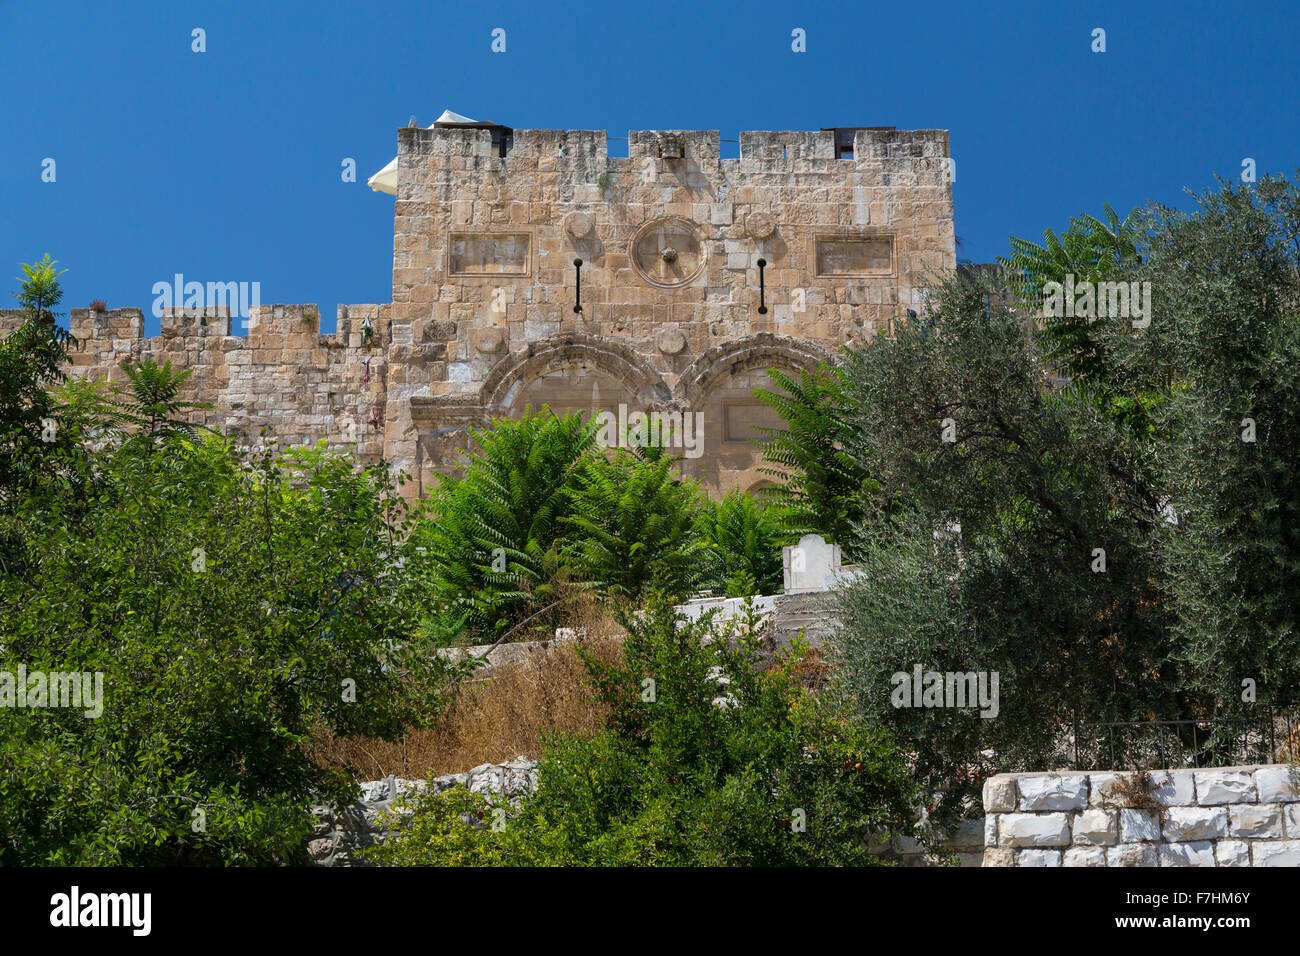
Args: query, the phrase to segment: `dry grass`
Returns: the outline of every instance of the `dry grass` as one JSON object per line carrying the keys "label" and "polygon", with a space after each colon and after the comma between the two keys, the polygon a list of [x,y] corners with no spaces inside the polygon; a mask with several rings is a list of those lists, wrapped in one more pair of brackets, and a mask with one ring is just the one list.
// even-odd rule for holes
{"label": "dry grass", "polygon": [[450,691],[453,697],[445,716],[434,729],[414,730],[402,741],[392,743],[365,737],[336,738],[322,731],[312,739],[315,758],[324,765],[344,768],[361,780],[374,780],[390,774],[405,778],[428,777],[461,772],[487,762],[499,763],[521,755],[540,757],[543,731],[586,732],[600,728],[607,710],[595,702],[589,673],[578,652],[580,646],[599,661],[613,663],[621,656],[621,629],[591,600],[574,607],[569,626],[586,630],[578,640],[539,647],[519,660],[493,667],[485,676],[467,679]]}

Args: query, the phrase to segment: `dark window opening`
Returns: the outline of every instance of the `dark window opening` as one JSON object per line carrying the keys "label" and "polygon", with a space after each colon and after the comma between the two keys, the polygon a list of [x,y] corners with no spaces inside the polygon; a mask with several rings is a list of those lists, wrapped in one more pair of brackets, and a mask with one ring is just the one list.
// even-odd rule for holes
{"label": "dark window opening", "polygon": [[897,128],[893,126],[870,126],[866,127],[853,127],[821,128],[821,131],[829,131],[835,133],[835,159],[852,159],[854,155],[854,139],[857,131],[862,130],[893,131]]}

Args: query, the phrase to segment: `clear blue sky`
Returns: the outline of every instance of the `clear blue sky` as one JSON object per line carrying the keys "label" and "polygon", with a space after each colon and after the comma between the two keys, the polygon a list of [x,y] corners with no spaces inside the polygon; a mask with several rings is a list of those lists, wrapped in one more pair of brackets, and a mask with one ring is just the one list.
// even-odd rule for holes
{"label": "clear blue sky", "polygon": [[[444,109],[521,128],[604,128],[616,137],[633,128],[719,129],[727,140],[743,129],[805,129],[858,125],[949,129],[958,174],[954,189],[959,258],[982,262],[1004,252],[1008,235],[1034,237],[1108,201],[1122,212],[1151,200],[1188,207],[1184,190],[1210,187],[1215,174],[1237,179],[1244,156],[1256,159],[1259,172],[1295,173],[1300,154],[1298,5],[1284,2],[899,3],[711,2],[344,3],[320,0],[143,3],[0,0],[0,276],[48,251],[67,269],[65,309],[103,298],[111,307],[152,306],[152,284],[180,272],[199,281],[261,281],[262,303],[318,303],[330,328],[336,304],[389,301],[393,197],[370,191],[364,180],[396,154],[396,132],[413,113],[425,127]],[[191,29],[205,29],[207,53],[191,53]],[[343,158],[356,158],[357,182],[340,181]],[[791,52],[791,30],[806,30],[807,53]],[[1091,52],[1093,28],[1106,29],[1107,53]],[[491,52],[491,30],[506,29],[506,53]],[[42,160],[56,159],[57,182],[41,182]]]}

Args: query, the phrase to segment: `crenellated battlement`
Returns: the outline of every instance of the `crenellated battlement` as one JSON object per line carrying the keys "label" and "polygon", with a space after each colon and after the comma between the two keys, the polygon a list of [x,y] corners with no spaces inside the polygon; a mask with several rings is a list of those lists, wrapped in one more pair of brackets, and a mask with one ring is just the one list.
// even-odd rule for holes
{"label": "crenellated battlement", "polygon": [[[225,283],[193,284],[198,301],[223,293],[226,307],[163,309],[158,334],[146,337],[146,311],[71,309],[72,374],[121,380],[123,363],[149,358],[193,370],[185,397],[213,405],[199,416],[209,426],[253,438],[268,426],[282,446],[319,440],[355,448],[364,460],[386,459],[417,478],[407,489],[422,493],[466,451],[470,426],[547,405],[557,412],[659,408],[702,415],[704,452],[681,467],[716,494],[765,481],[752,439],[778,423],[753,394],[774,367],[792,374],[833,359],[840,346],[867,339],[923,304],[923,290],[933,275],[956,267],[951,163],[947,131],[852,127],[804,131],[740,132],[738,158],[723,158],[718,130],[629,130],[626,156],[612,156],[605,130],[533,130],[481,125],[399,130],[391,303],[337,306],[337,331],[324,335],[316,304],[264,304]],[[177,275],[167,302],[188,301],[190,285]],[[22,319],[12,311],[0,313],[0,331]]]}
{"label": "crenellated battlement", "polygon": [[931,169],[943,176],[942,161],[949,156],[947,130],[857,129],[853,134],[851,158],[839,158],[836,130],[796,131],[740,131],[740,157],[723,160],[719,130],[629,130],[627,156],[610,156],[605,130],[514,130],[508,147],[495,146],[491,129],[452,127],[429,129],[405,128],[399,131],[399,167],[412,167],[432,159],[439,168],[460,173],[481,173],[507,176],[549,172],[580,182],[594,181],[600,173],[647,159],[677,161],[689,167],[724,169],[741,176],[794,173],[848,173],[893,168]]}

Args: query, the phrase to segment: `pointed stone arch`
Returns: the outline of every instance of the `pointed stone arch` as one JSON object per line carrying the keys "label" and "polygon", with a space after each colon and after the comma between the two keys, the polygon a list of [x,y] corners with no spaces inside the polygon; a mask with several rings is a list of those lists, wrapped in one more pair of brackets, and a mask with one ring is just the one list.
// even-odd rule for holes
{"label": "pointed stone arch", "polygon": [[717,384],[732,376],[751,370],[780,367],[798,370],[812,370],[822,363],[839,365],[838,356],[813,342],[774,333],[757,333],[711,348],[696,359],[680,376],[675,392],[676,400],[686,407],[695,407],[702,403]]}
{"label": "pointed stone arch", "polygon": [[703,436],[708,453],[683,465],[684,473],[701,481],[715,497],[733,487],[748,488],[769,477],[765,472],[761,449],[755,443],[764,437],[763,427],[781,427],[777,414],[754,396],[754,389],[772,384],[765,373],[774,367],[790,373],[814,369],[821,363],[836,364],[836,355],[812,342],[770,333],[758,333],[709,349],[687,368],[678,381],[675,396],[678,405],[696,416],[697,430]]}
{"label": "pointed stone arch", "polygon": [[513,406],[519,390],[550,372],[571,368],[574,364],[588,363],[619,383],[638,404],[645,408],[661,407],[671,402],[672,394],[659,372],[634,350],[619,342],[601,337],[570,333],[532,343],[512,353],[495,366],[485,380],[480,393],[482,406],[491,413]]}

